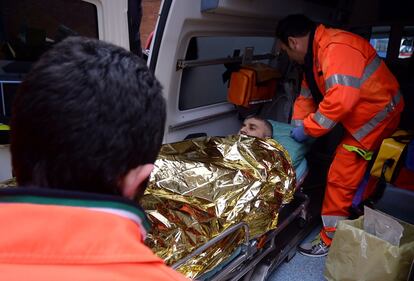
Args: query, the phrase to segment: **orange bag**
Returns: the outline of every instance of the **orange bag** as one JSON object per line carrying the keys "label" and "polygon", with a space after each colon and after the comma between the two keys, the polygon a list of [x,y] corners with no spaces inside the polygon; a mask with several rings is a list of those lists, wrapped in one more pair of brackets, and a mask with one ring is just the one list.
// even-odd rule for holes
{"label": "orange bag", "polygon": [[246,108],[253,104],[261,103],[271,101],[276,91],[276,78],[280,77],[280,73],[276,70],[271,68],[267,65],[263,64],[255,64],[253,65],[248,65],[244,66],[238,71],[232,73],[228,93],[228,101],[236,105],[242,106]]}

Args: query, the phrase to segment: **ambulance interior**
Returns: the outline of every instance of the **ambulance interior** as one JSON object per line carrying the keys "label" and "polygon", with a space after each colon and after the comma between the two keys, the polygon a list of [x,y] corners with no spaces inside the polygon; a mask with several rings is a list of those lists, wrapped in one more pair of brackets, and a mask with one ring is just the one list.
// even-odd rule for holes
{"label": "ambulance interior", "polygon": [[[394,2],[384,1],[291,1],[287,4],[280,1],[239,1],[237,5],[232,1],[201,1],[199,6],[191,7],[180,1],[165,1],[160,16],[149,55],[149,66],[166,87],[169,103],[165,142],[174,142],[190,137],[204,135],[225,135],[235,133],[240,125],[240,119],[252,113],[256,113],[265,118],[289,123],[294,96],[299,92],[300,76],[298,68],[275,50],[274,30],[278,20],[291,13],[305,13],[310,17],[327,25],[342,28],[367,38],[387,64],[399,81],[406,103],[400,126],[405,129],[413,130],[413,69],[413,59],[406,56],[413,34],[413,16],[409,9],[403,11],[400,7],[408,7],[412,4],[407,1]],[[344,130],[338,126],[331,133],[317,140],[307,156],[309,171],[301,190],[310,198],[305,221],[300,217],[286,229],[286,233],[295,234],[287,239],[277,239],[277,249],[261,260],[270,266],[264,271],[271,271],[280,261],[290,257],[294,254],[296,246],[318,222],[326,177],[332,155]],[[267,63],[276,67],[283,73],[274,98],[271,102],[244,108],[236,108],[226,103],[228,89],[227,78],[234,65],[252,57],[253,60]],[[388,188],[378,206],[388,213],[405,220],[412,221],[410,209],[412,204],[412,190]],[[158,67],[166,63],[174,70]],[[169,48],[173,42],[177,42],[177,49]],[[288,212],[287,218],[293,212],[294,208]],[[231,276],[235,281],[241,276]],[[253,278],[251,274],[244,278]]]}
{"label": "ambulance interior", "polygon": [[[263,118],[289,123],[291,118],[294,100],[300,90],[301,70],[278,50],[274,33],[278,20],[291,13],[303,13],[315,20],[331,26],[349,30],[366,38],[398,79],[406,105],[401,119],[400,128],[414,131],[414,4],[410,1],[358,0],[293,0],[288,2],[281,0],[215,0],[163,0],[150,49],[145,51],[148,55],[148,66],[164,87],[164,95],[167,101],[167,119],[163,143],[171,143],[202,136],[224,136],[238,133],[242,119],[251,114],[257,114]],[[0,53],[1,121],[5,125],[9,124],[11,103],[18,84],[41,53],[63,37],[71,35],[82,35],[109,41],[141,54],[141,49],[135,37],[140,16],[136,8],[141,0],[122,0],[114,4],[113,0],[33,1],[19,1],[7,0],[1,2],[0,29],[1,49]],[[269,235],[266,246],[260,249],[246,240],[245,251],[238,255],[215,271],[200,277],[200,280],[271,280],[272,272],[295,256],[297,245],[320,224],[320,213],[328,169],[335,149],[343,133],[343,129],[337,125],[330,133],[316,140],[306,156],[307,164],[306,177],[301,184],[293,201],[280,210],[278,228]],[[235,106],[227,101],[228,84],[232,72],[242,63],[261,62],[278,69],[281,74],[274,97],[269,101],[244,108]],[[394,187],[392,183],[387,185],[381,200],[375,205],[378,209],[413,224],[414,191],[407,188]],[[12,176],[8,146],[8,130],[4,129],[0,131],[3,143],[0,150],[0,180],[6,180]],[[201,254],[210,245],[206,245],[191,255]],[[414,178],[409,178],[409,188],[413,187]],[[185,261],[181,261],[172,267],[178,267]],[[229,235],[233,229],[222,235]],[[217,243],[219,237],[210,243]]]}

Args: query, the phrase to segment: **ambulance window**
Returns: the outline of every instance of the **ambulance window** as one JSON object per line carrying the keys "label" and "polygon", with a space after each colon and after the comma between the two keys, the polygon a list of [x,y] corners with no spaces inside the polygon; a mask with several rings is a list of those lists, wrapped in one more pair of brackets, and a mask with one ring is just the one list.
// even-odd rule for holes
{"label": "ambulance window", "polygon": [[379,57],[384,58],[387,56],[387,52],[389,40],[390,32],[391,29],[390,26],[373,26],[371,32],[370,43],[376,50]]}
{"label": "ambulance window", "polygon": [[401,59],[405,59],[409,58],[413,55],[414,49],[414,26],[405,26],[403,32],[403,37],[402,35],[399,51],[399,56],[397,56]]}
{"label": "ambulance window", "polygon": [[[228,72],[226,68],[222,63],[216,65],[200,66],[183,69],[179,100],[179,110],[185,110],[220,103],[227,101]],[[233,55],[235,50],[240,50],[241,56],[245,47],[254,47],[254,54],[264,54],[271,53],[275,38],[271,37],[192,37],[188,45],[185,60],[200,60],[226,58]]]}
{"label": "ambulance window", "polygon": [[0,38],[1,46],[0,57],[2,60],[25,61],[36,61],[40,55],[54,44],[71,35],[79,35],[98,38],[97,10],[95,5],[90,3],[79,0],[75,1],[59,0],[4,0],[1,1],[0,24]]}
{"label": "ambulance window", "polygon": [[30,69],[31,65],[46,51],[54,44],[71,35],[80,35],[90,37],[98,38],[97,7],[93,4],[79,0],[74,1],[60,0],[0,0],[0,123],[8,123],[10,119],[10,108],[16,91],[20,82],[24,76]]}

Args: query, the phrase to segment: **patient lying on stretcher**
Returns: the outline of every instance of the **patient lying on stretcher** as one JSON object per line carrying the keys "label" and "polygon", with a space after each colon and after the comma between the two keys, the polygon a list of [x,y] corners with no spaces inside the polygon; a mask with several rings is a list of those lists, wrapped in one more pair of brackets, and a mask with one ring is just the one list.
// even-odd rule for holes
{"label": "patient lying on stretcher", "polygon": [[[289,154],[279,143],[272,139],[272,129],[257,118],[249,118],[244,124],[239,135],[224,137],[207,137],[163,145],[145,194],[141,202],[153,226],[147,242],[152,249],[170,265],[187,256],[194,250],[220,234],[230,227],[242,222],[248,225],[250,238],[258,237],[271,230],[276,228],[279,210],[282,205],[290,202],[296,189],[296,177]],[[216,245],[208,251],[176,268],[189,277],[196,278],[213,268],[229,256],[242,243],[245,236],[243,228]],[[253,135],[259,138],[250,138],[247,134]]]}
{"label": "patient lying on stretcher", "polygon": [[291,139],[290,133],[294,126],[289,124],[261,118],[257,116],[252,116],[245,119],[238,134],[243,134],[249,136],[263,138],[272,138],[284,147],[287,151],[297,175],[299,179],[303,174],[307,164],[305,156],[308,151],[313,141],[313,139],[303,143],[299,143],[292,138]]}

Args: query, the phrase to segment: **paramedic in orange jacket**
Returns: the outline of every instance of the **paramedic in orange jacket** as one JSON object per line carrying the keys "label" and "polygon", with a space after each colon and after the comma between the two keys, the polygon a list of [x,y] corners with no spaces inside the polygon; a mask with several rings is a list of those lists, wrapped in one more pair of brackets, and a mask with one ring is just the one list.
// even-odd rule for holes
{"label": "paramedic in orange jacket", "polygon": [[342,30],[329,28],[316,24],[303,15],[291,15],[279,22],[276,33],[281,42],[281,49],[287,52],[290,59],[304,66],[304,77],[300,94],[295,102],[292,122],[298,126],[292,132],[292,137],[301,143],[310,137],[316,138],[329,132],[336,124],[341,123],[346,131],[344,138],[337,148],[334,159],[330,167],[322,210],[322,218],[324,226],[317,241],[311,244],[304,244],[299,249],[301,253],[311,256],[323,256],[327,254],[338,221],[347,218],[354,194],[365,173],[371,151],[376,150],[383,139],[391,135],[398,125],[404,102],[399,90],[399,84],[384,62],[377,56],[376,52],[366,40],[354,34]]}
{"label": "paramedic in orange jacket", "polygon": [[148,70],[144,61],[122,48],[98,40],[74,37],[58,44],[41,58],[26,77],[15,97],[11,127],[11,148],[13,169],[20,187],[0,189],[0,265],[1,279],[10,281],[31,280],[45,281],[52,280],[70,281],[77,280],[157,281],[161,280],[178,281],[189,280],[169,268],[143,244],[149,226],[143,210],[135,203],[144,190],[162,141],[165,118],[165,104],[159,83]]}

